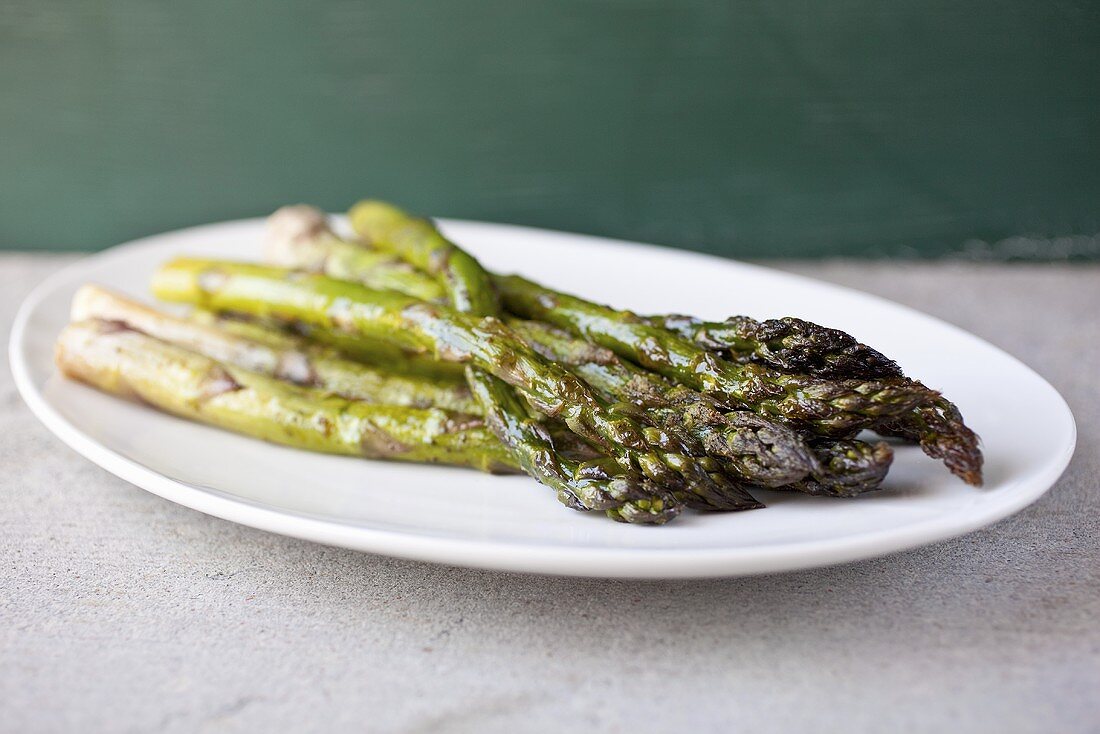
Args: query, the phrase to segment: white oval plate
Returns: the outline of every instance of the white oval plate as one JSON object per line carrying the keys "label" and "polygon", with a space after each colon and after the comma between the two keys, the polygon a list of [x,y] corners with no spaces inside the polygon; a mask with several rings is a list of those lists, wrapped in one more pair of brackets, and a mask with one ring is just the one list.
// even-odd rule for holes
{"label": "white oval plate", "polygon": [[52,361],[53,341],[66,323],[70,299],[81,283],[95,282],[147,299],[146,283],[159,263],[180,254],[250,260],[259,259],[263,222],[251,220],[205,226],[151,237],[92,256],[50,277],[26,299],[13,326],[10,350],[16,384],[32,410],[64,442],[108,471],[164,498],[225,519],[277,533],[370,552],[465,566],[567,575],[665,578],[739,575],[813,567],[880,555],[963,534],[1005,517],[1034,501],[1055,482],[1071,459],[1076,425],[1062,397],[1028,367],[983,341],[941,321],[875,297],[788,274],[708,256],[577,235],[483,223],[444,221],[442,227],[492,269],[524,273],[552,286],[645,313],[680,312],[715,318],[738,312],[760,317],[796,315],[846,330],[897,359],[905,370],[953,398],[985,441],[986,487],[970,489],[914,447],[900,446],[885,491],[848,501],[761,491],[768,508],[739,514],[685,514],[664,527],[634,527],[562,508],[550,492],[526,477],[492,477],[471,471],[323,456],[267,444],[154,412],[59,378]]}

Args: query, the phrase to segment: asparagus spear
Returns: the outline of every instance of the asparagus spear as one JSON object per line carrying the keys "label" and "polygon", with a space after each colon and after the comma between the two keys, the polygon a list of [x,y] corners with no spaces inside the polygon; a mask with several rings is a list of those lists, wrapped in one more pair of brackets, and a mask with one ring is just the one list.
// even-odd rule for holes
{"label": "asparagus spear", "polygon": [[753,362],[791,373],[799,373],[834,379],[871,379],[904,376],[895,362],[844,332],[792,317],[759,321],[746,316],[733,316],[721,322],[708,322],[684,315],[649,316],[646,321],[654,326],[665,329],[709,351],[716,352],[729,361],[741,363]]}
{"label": "asparagus spear", "polygon": [[893,452],[885,442],[870,443],[858,440],[821,439],[813,442],[812,447],[822,467],[820,471],[793,484],[779,488],[795,490],[808,494],[838,497],[851,497],[880,488],[893,460]]}
{"label": "asparagus spear", "polygon": [[93,320],[71,324],[60,335],[56,349],[56,362],[64,374],[112,394],[136,399],[166,412],[272,442],[313,451],[381,459],[449,464],[496,472],[516,469],[515,463],[479,418],[437,409],[418,409],[370,404],[332,396],[317,390],[292,385],[202,356],[135,331],[120,322]]}
{"label": "asparagus spear", "polygon": [[224,325],[217,327],[190,319],[176,318],[97,286],[85,284],[74,296],[71,313],[72,321],[91,319],[122,322],[148,335],[204,355],[212,359],[306,387],[316,387],[348,399],[398,406],[423,408],[434,407],[469,413],[477,413],[477,405],[463,383],[443,378],[415,377],[373,368],[342,357],[333,350],[251,324]]}
{"label": "asparagus spear", "polygon": [[[376,246],[392,251],[411,265],[435,275],[444,285],[451,303],[457,311],[483,317],[498,317],[502,314],[489,274],[475,258],[448,240],[429,220],[414,218],[398,208],[382,202],[366,200],[355,204],[348,214],[355,231]],[[757,502],[741,487],[720,474],[701,469],[701,464],[685,453],[701,454],[684,445],[684,451],[666,452],[661,456],[665,466],[680,473],[686,481],[689,492],[682,495],[689,504],[697,504],[696,500],[717,509],[740,509],[758,506]],[[483,409],[488,417],[507,411],[511,407],[520,407],[516,400],[496,399],[510,391],[504,384],[492,385],[497,378],[484,374],[478,367],[467,367],[467,378],[475,395],[481,396]],[[511,420],[490,421],[490,425],[500,426],[502,440],[520,450],[524,444],[539,441],[536,435],[524,435],[524,423],[518,416]],[[488,383],[479,390],[474,382]],[[537,478],[542,468],[535,466],[534,471]],[[512,431],[512,436],[502,435],[505,430]]]}
{"label": "asparagus spear", "polygon": [[361,338],[338,331],[312,328],[306,323],[268,319],[241,318],[240,314],[220,313],[216,315],[223,327],[232,330],[245,330],[249,324],[269,331],[276,330],[302,338],[309,342],[322,344],[330,347],[351,360],[406,375],[461,382],[464,378],[464,368],[459,364],[437,360],[427,353],[411,353],[389,343],[374,339]]}
{"label": "asparagus spear", "polygon": [[919,443],[924,453],[932,458],[942,460],[950,471],[970,485],[981,486],[983,457],[980,447],[980,437],[965,424],[958,408],[940,395],[933,393],[935,397],[926,405],[922,405],[908,414],[875,426],[874,430],[880,434],[896,436]]}
{"label": "asparagus spear", "polygon": [[372,290],[354,283],[251,264],[179,258],[161,267],[153,278],[153,291],[164,300],[186,302],[213,310],[242,312],[264,317],[301,321],[314,327],[383,340],[409,351],[431,354],[442,360],[476,365],[517,388],[545,415],[562,418],[573,431],[604,448],[624,469],[640,471],[671,490],[682,485],[670,468],[680,454],[678,444],[662,432],[618,414],[589,391],[574,375],[540,357],[494,318],[477,319],[442,306],[429,304],[395,292]]}

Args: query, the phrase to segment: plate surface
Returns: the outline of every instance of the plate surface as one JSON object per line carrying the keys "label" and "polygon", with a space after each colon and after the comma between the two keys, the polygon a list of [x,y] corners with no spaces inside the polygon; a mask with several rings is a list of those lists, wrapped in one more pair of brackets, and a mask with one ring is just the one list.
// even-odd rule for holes
{"label": "plate surface", "polygon": [[986,487],[966,487],[914,447],[900,447],[884,492],[848,501],[761,491],[768,508],[740,514],[685,514],[666,527],[632,527],[562,508],[548,491],[526,477],[493,477],[470,471],[322,456],[266,444],[160,414],[59,378],[52,361],[53,340],[66,323],[70,298],[81,284],[93,281],[148,300],[146,284],[157,265],[178,254],[254,260],[261,254],[261,219],[204,226],[148,238],[92,256],[52,276],[30,295],[17,316],[10,345],[13,373],[22,395],[39,418],[69,446],[112,473],[162,497],[215,516],[278,533],[360,550],[464,566],[581,576],[664,577],[728,576],[806,568],[875,556],[959,535],[1001,519],[1034,501],[1057,480],[1071,457],[1075,440],[1074,420],[1062,397],[1031,369],[985,342],[943,322],[873,296],[779,272],[707,256],[590,237],[493,224],[443,220],[443,229],[494,270],[521,272],[556,287],[644,313],[680,312],[715,318],[738,312],[764,318],[791,314],[841,328],[897,359],[906,371],[953,398],[985,443]]}

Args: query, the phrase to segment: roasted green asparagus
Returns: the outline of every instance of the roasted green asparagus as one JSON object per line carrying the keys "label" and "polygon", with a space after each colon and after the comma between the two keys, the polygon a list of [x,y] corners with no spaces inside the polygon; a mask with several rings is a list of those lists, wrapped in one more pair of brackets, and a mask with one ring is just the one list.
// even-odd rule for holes
{"label": "roasted green asparagus", "polygon": [[707,510],[761,507],[749,490],[756,487],[850,498],[880,488],[894,458],[889,444],[863,441],[865,429],[915,442],[970,484],[981,484],[982,458],[978,438],[965,424],[957,407],[935,391],[905,376],[894,361],[843,332],[792,317],[759,321],[742,315],[715,322],[679,315],[640,316],[547,288],[520,276],[492,274],[433,224],[387,203],[367,200],[352,206],[348,219],[355,236],[340,236],[322,211],[303,205],[282,208],[269,219],[264,258],[270,265],[181,258],[161,266],[152,281],[155,296],[195,307],[185,316],[170,316],[103,288],[85,285],[74,297],[71,323],[57,340],[57,362],[63,373],[114,395],[133,398],[176,415],[289,446],[334,454],[457,465],[493,472],[523,471],[552,489],[564,504],[630,523],[663,524],[688,507]]}

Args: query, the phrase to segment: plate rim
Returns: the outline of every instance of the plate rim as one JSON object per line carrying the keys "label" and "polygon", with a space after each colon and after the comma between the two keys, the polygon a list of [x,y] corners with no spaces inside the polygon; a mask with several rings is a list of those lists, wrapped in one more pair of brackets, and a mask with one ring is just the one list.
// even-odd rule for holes
{"label": "plate rim", "polygon": [[432,536],[376,528],[314,516],[309,513],[277,507],[169,477],[97,441],[58,412],[35,385],[26,343],[29,321],[45,300],[93,261],[125,257],[128,251],[152,245],[169,234],[182,236],[228,225],[248,226],[264,221],[260,217],[216,222],[149,235],[85,256],[44,278],[22,301],[13,320],[8,352],[14,384],[33,414],[58,438],[77,453],[118,478],[172,502],[241,525],[313,542],[413,560],[492,570],[575,577],[656,579],[729,577],[809,569],[878,557],[965,535],[1017,513],[1050,490],[1067,468],[1076,447],[1077,432],[1075,419],[1063,396],[1043,377],[1014,356],[962,328],[914,308],[851,288],[763,266],[670,247],[518,225],[451,219],[438,219],[442,225],[477,226],[584,238],[617,247],[657,249],[672,255],[736,265],[808,282],[878,301],[914,314],[983,344],[1015,363],[1050,391],[1070,437],[1060,456],[1030,480],[1030,488],[1005,502],[981,508],[957,520],[939,515],[898,528],[840,538],[741,548],[652,549],[580,548],[536,543]]}

